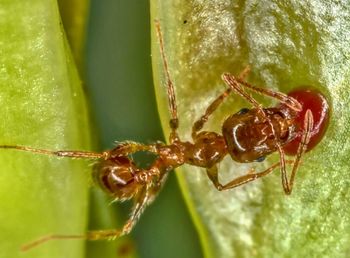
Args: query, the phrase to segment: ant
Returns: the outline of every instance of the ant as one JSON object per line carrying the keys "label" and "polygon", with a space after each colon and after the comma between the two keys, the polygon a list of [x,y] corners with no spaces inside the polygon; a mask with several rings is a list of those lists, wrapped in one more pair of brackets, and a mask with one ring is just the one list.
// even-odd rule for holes
{"label": "ant", "polygon": [[[270,174],[275,169],[280,167],[283,189],[286,195],[291,194],[296,173],[304,153],[310,149],[309,142],[315,136],[315,125],[323,124],[326,119],[322,120],[313,107],[307,108],[308,104],[303,102],[303,98],[297,100],[299,93],[294,97],[278,92],[253,86],[244,81],[250,70],[246,67],[237,78],[229,73],[224,73],[221,78],[229,87],[209,105],[203,115],[193,124],[192,131],[193,142],[181,141],[177,131],[179,123],[174,86],[171,80],[164,48],[163,38],[159,21],[155,20],[155,24],[166,81],[169,108],[171,117],[169,124],[171,131],[169,137],[169,144],[159,143],[146,145],[128,140],[119,144],[113,149],[99,153],[84,151],[54,151],[15,145],[0,145],[1,149],[11,149],[61,157],[90,159],[98,160],[93,176],[98,185],[113,198],[118,201],[133,200],[134,204],[129,218],[120,230],[114,229],[110,230],[90,231],[83,235],[49,235],[41,238],[22,247],[23,252],[49,240],[62,239],[112,240],[129,233],[133,228],[143,211],[154,199],[166,180],[168,173],[181,165],[186,164],[205,168],[208,177],[218,191],[222,191],[234,188]],[[228,153],[234,161],[242,163],[262,162],[266,156],[277,151],[281,160],[261,172],[250,171],[246,174],[238,177],[225,184],[219,183],[217,166]],[[229,116],[222,125],[222,134],[201,130],[211,115],[233,91],[253,105],[251,109],[243,108],[238,112]],[[154,162],[146,169],[138,167],[130,156],[137,152],[148,152],[156,155]],[[264,108],[244,89],[248,89],[262,95],[274,98],[281,103],[276,107]],[[289,152],[295,156],[294,161],[286,160],[284,147],[297,139],[297,149]],[[286,171],[286,163],[293,165],[289,178]],[[324,117],[328,118],[328,104],[327,106]],[[320,99],[324,100],[323,95],[319,94]]]}

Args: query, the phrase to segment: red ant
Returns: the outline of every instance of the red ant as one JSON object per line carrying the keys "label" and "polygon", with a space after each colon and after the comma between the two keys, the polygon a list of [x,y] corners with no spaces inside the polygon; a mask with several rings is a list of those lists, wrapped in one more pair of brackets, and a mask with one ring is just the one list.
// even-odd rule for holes
{"label": "red ant", "polygon": [[[113,149],[101,153],[82,151],[54,151],[14,145],[2,145],[0,148],[20,150],[61,157],[92,159],[97,159],[98,163],[95,168],[94,178],[98,185],[115,199],[121,201],[133,199],[134,203],[130,217],[124,225],[121,230],[112,230],[90,231],[83,235],[48,235],[24,246],[21,250],[27,250],[49,240],[81,238],[90,240],[113,239],[128,234],[132,229],[143,211],[155,198],[167,178],[168,172],[184,164],[188,164],[205,168],[208,177],[219,191],[231,189],[270,174],[275,168],[280,167],[282,178],[282,185],[286,195],[292,192],[294,180],[302,155],[310,148],[309,144],[312,138],[319,137],[315,144],[320,140],[320,134],[324,134],[325,122],[328,117],[328,105],[321,93],[309,92],[324,104],[323,121],[317,110],[321,106],[309,107],[302,97],[298,102],[299,93],[292,96],[278,92],[253,86],[243,80],[249,72],[249,68],[244,69],[238,77],[225,72],[221,77],[229,87],[209,105],[204,114],[193,124],[192,131],[193,142],[182,141],[177,132],[179,122],[178,118],[174,87],[169,74],[167,61],[165,55],[163,40],[160,27],[160,23],[156,20],[156,28],[167,84],[167,92],[171,117],[169,124],[171,129],[169,140],[170,144],[159,143],[147,145],[129,141],[122,142]],[[262,172],[251,171],[223,185],[219,182],[217,166],[228,153],[234,161],[242,163],[259,162],[264,160],[265,156],[277,151],[280,156],[280,161]],[[201,130],[211,115],[232,91],[248,101],[254,107],[250,109],[245,108],[227,118],[224,122],[222,128],[222,134]],[[130,155],[137,152],[149,152],[155,154],[156,158],[152,165],[145,169],[137,167]],[[250,95],[246,93],[245,88],[278,100],[282,103],[278,107],[264,108]],[[296,156],[294,161],[285,160],[284,148],[294,140],[298,141],[297,148],[288,152]],[[289,178],[286,171],[286,163],[292,163],[292,170]]]}

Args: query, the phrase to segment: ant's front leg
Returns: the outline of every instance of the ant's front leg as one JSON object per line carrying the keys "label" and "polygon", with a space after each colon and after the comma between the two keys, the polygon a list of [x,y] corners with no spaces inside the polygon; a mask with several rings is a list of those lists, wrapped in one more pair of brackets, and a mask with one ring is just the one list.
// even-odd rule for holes
{"label": "ant's front leg", "polygon": [[[261,117],[262,118],[266,118],[266,115],[260,103],[243,89],[237,79],[232,75],[228,73],[224,73],[222,76],[222,78],[227,85],[237,94],[241,96],[241,97],[249,102],[254,108],[258,110]],[[244,84],[241,85],[245,86]]]}
{"label": "ant's front leg", "polygon": [[[240,77],[236,78],[233,76],[229,74],[224,74],[223,76],[225,81],[230,84],[233,82],[233,84],[236,84],[232,81],[234,81],[238,82],[241,86],[251,90],[261,95],[270,97],[280,101],[282,103],[283,103],[293,110],[299,113],[302,109],[301,104],[295,99],[281,92],[274,91],[267,88],[265,88],[254,86],[248,83],[241,78]],[[251,101],[247,99],[250,103]],[[242,97],[246,98],[245,96]]]}
{"label": "ant's front leg", "polygon": [[[229,96],[232,91],[232,87],[229,87],[212,102],[207,108],[204,114],[193,124],[192,131],[192,138],[195,139],[198,133],[203,127],[204,125],[208,120],[211,114],[223,103],[227,96]],[[239,74],[238,78],[239,78],[243,80],[248,75],[250,71],[250,67],[246,66],[243,71]]]}
{"label": "ant's front leg", "polygon": [[295,176],[299,166],[301,159],[302,155],[306,152],[307,146],[310,141],[312,131],[314,122],[313,116],[312,112],[308,109],[305,114],[304,125],[304,129],[298,149],[296,157],[293,163],[292,171],[289,180],[287,174],[284,163],[285,163],[284,159],[284,152],[282,148],[278,144],[278,150],[280,154],[281,173],[282,179],[282,184],[285,194],[289,195],[292,191],[294,183]]}

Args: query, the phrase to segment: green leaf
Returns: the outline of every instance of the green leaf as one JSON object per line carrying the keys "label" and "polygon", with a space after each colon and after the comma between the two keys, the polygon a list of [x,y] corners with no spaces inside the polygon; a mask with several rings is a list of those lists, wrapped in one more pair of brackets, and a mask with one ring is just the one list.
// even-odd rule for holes
{"label": "green leaf", "polygon": [[85,62],[85,53],[86,31],[86,26],[88,18],[89,8],[89,0],[58,0],[58,3],[63,25],[76,63],[81,76],[85,75],[84,74]]}
{"label": "green leaf", "polygon": [[[1,55],[0,83],[1,87],[0,100],[2,111],[0,126],[0,144],[15,144],[55,150],[70,149],[90,149],[89,126],[86,105],[79,78],[60,24],[60,19],[56,1],[38,0],[26,2],[16,0],[2,1],[0,21]],[[87,220],[88,180],[90,172],[89,162],[76,160],[62,159],[35,154],[8,150],[0,150],[1,171],[0,176],[0,231],[0,257],[18,257],[23,255],[19,250],[22,245],[45,235],[53,233],[68,234],[80,234],[85,232]],[[68,240],[66,241],[52,241],[27,252],[25,257],[84,257],[84,242],[80,240]]]}
{"label": "green leaf", "polygon": [[[204,112],[209,103],[226,88],[220,77],[223,72],[239,73],[246,65],[250,65],[252,70],[247,80],[252,84],[286,92],[299,85],[312,85],[320,89],[331,101],[332,111],[329,128],[322,142],[312,151],[305,155],[296,179],[294,191],[291,196],[284,196],[278,169],[270,176],[232,190],[219,193],[209,181],[204,170],[184,165],[178,175],[207,257],[301,257],[305,256],[322,257],[349,257],[350,227],[349,178],[346,174],[350,167],[349,114],[350,52],[349,38],[350,32],[350,8],[347,1],[310,1],[306,2],[284,1],[181,1],[162,1],[152,0],[152,17],[161,21],[170,73],[175,83],[180,120],[179,132],[183,140],[190,140],[191,126]],[[169,132],[168,123],[169,118],[164,78],[157,41],[154,35],[153,42],[154,74],[159,107],[166,136]],[[221,106],[210,119],[204,129],[220,132],[223,119],[249,104],[234,94]],[[254,167],[259,171],[278,159],[277,153],[262,164],[238,164],[227,158],[220,164],[220,181],[226,182]],[[266,105],[276,105],[268,99],[258,97]]]}

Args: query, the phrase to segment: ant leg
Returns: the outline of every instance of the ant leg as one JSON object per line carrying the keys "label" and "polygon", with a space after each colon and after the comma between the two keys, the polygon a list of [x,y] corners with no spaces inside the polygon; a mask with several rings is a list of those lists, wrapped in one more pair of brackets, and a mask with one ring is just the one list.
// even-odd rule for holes
{"label": "ant leg", "polygon": [[[273,91],[266,88],[258,87],[252,85],[246,82],[241,78],[236,78],[232,75],[228,73],[224,73],[223,76],[224,81],[231,85],[235,87],[237,82],[241,85],[261,95],[269,96],[278,100],[282,103],[286,105],[293,110],[299,113],[302,109],[301,104],[295,99],[281,92]],[[256,104],[249,100],[250,96],[248,94],[248,98],[237,91],[240,95],[247,99],[250,102],[257,108]]]}
{"label": "ant leg", "polygon": [[304,131],[301,138],[301,142],[300,142],[295,160],[294,160],[291,174],[289,180],[288,179],[284,163],[285,163],[284,158],[284,153],[280,145],[278,145],[278,149],[280,153],[281,174],[282,178],[282,183],[285,194],[289,195],[292,191],[295,177],[297,170],[301,160],[302,155],[305,153],[307,146],[310,140],[314,122],[312,112],[308,109],[306,112],[305,116],[304,125]]}
{"label": "ant leg", "polygon": [[[232,87],[229,87],[210,104],[207,108],[204,115],[203,115],[193,124],[192,131],[192,138],[195,139],[198,133],[203,127],[204,125],[208,120],[211,114],[213,113],[232,91]],[[244,70],[240,73],[239,78],[243,79],[248,75],[250,71],[250,67],[246,66]]]}
{"label": "ant leg", "polygon": [[[262,108],[261,104],[258,102],[250,95],[245,92],[240,85],[239,81],[232,75],[228,73],[224,73],[222,76],[222,78],[227,85],[239,95],[245,99],[255,107],[265,119],[266,116],[265,113]],[[246,85],[242,84],[240,84],[244,86]]]}
{"label": "ant leg", "polygon": [[226,190],[234,188],[247,183],[255,180],[269,174],[276,168],[281,164],[277,163],[267,169],[261,172],[255,173],[249,173],[240,177],[237,178],[224,185],[221,190]]}
{"label": "ant leg", "polygon": [[133,153],[140,151],[148,151],[157,154],[157,147],[159,144],[144,145],[139,143],[133,142],[127,141],[129,142],[123,142],[113,149],[109,151],[104,151],[100,153],[99,152],[81,151],[65,150],[53,151],[51,150],[34,148],[26,146],[14,145],[0,145],[0,149],[10,149],[35,153],[46,155],[61,157],[73,158],[92,159],[107,159],[113,156],[126,156]]}
{"label": "ant leg", "polygon": [[92,241],[97,240],[114,240],[119,237],[126,235],[130,232],[136,223],[144,209],[147,205],[152,194],[150,195],[149,187],[145,186],[136,198],[135,203],[132,209],[132,212],[130,217],[124,225],[121,230],[114,229],[110,230],[99,230],[89,231],[83,235],[62,235],[56,234],[48,235],[36,240],[21,247],[21,251],[27,251],[44,243],[53,240],[60,240],[79,239],[83,239]]}
{"label": "ant leg", "polygon": [[166,173],[161,174],[159,179],[158,180],[155,184],[155,185],[151,187],[149,196],[148,205],[152,203],[156,198],[158,194],[164,185],[167,179],[168,175],[167,171]]}
{"label": "ant leg", "polygon": [[146,145],[139,143],[131,141],[126,141],[119,144],[113,149],[110,152],[110,156],[113,157],[127,156],[136,152],[145,151],[147,151],[153,153],[158,154],[158,146],[161,144],[154,144]]}
{"label": "ant leg", "polygon": [[100,153],[96,152],[82,151],[54,151],[43,149],[39,149],[25,146],[13,145],[0,145],[0,149],[11,149],[30,152],[42,154],[47,155],[62,157],[76,158],[95,159],[102,159],[100,158],[107,159],[109,156],[109,151],[105,151]]}
{"label": "ant leg", "polygon": [[[131,214],[129,218],[124,225],[121,231],[116,234],[113,236],[105,235],[100,233],[95,236],[97,237],[90,240],[99,240],[108,239],[113,240],[120,236],[129,234],[133,228],[140,217],[140,216],[148,204],[150,199],[153,194],[150,190],[150,186],[146,185],[135,199],[135,201]],[[93,233],[91,232],[88,234],[90,235]]]}
{"label": "ant leg", "polygon": [[222,189],[220,190],[226,190],[234,188],[247,183],[255,180],[269,174],[276,168],[281,164],[277,163],[267,169],[261,172],[255,173],[251,173],[251,172],[245,175],[239,177],[222,186]]}
{"label": "ant leg", "polygon": [[158,39],[160,47],[160,51],[163,63],[163,66],[167,82],[167,89],[168,101],[171,118],[169,122],[170,127],[171,129],[171,133],[169,137],[169,141],[172,143],[179,140],[179,137],[177,131],[179,123],[177,111],[177,107],[176,100],[175,91],[173,83],[171,79],[168,67],[168,63],[165,54],[163,38],[161,30],[160,23],[158,20],[155,20],[155,25]]}
{"label": "ant leg", "polygon": [[209,117],[218,107],[232,91],[231,88],[228,88],[211,103],[206,110],[204,115],[203,115],[193,124],[192,131],[192,139],[195,139],[199,131],[203,128],[204,124],[208,121]]}
{"label": "ant leg", "polygon": [[[236,178],[224,185],[221,184],[218,179],[218,171],[216,166],[210,167],[212,168],[207,169],[207,174],[209,178],[212,182],[216,188],[217,190],[221,191],[231,189],[242,185],[260,178],[269,174],[275,169],[280,166],[280,163],[276,163],[270,167],[262,172],[254,173],[251,171],[245,175]],[[293,163],[293,161],[287,160],[286,163]]]}

